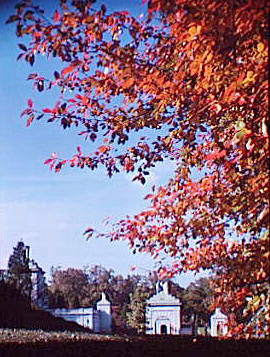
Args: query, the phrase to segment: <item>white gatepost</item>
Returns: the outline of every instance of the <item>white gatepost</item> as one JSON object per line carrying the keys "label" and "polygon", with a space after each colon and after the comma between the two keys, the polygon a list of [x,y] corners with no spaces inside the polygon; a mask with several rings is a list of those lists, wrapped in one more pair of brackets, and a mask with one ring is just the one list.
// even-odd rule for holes
{"label": "white gatepost", "polygon": [[103,291],[101,300],[98,301],[96,305],[97,307],[97,312],[99,316],[99,322],[100,326],[99,327],[99,331],[96,331],[103,333],[103,332],[107,333],[111,333],[112,327],[111,305],[111,301],[107,300],[105,293]]}

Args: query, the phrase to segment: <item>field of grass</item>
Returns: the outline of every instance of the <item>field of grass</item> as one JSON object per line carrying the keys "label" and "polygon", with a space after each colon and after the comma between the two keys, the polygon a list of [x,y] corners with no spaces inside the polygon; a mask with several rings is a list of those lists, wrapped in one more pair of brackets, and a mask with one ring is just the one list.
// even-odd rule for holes
{"label": "field of grass", "polygon": [[29,343],[59,342],[90,341],[121,341],[122,339],[119,335],[119,337],[115,336],[94,334],[82,332],[63,331],[57,332],[53,331],[51,332],[40,330],[14,329],[0,329],[0,344],[5,343],[18,343],[22,344]]}
{"label": "field of grass", "polygon": [[90,331],[74,323],[55,317],[44,311],[32,309],[28,302],[13,288],[0,281],[0,357],[67,357],[71,356],[82,357],[189,357],[193,356],[204,357],[270,357],[270,342],[262,340],[245,341],[237,340],[219,340],[208,337],[176,336],[132,336],[102,335],[94,334]]}
{"label": "field of grass", "polygon": [[92,357],[171,357],[188,357],[192,356],[205,357],[252,357],[266,357],[270,356],[270,342],[262,340],[243,341],[239,340],[219,340],[205,337],[195,338],[188,336],[126,336],[100,335],[83,332],[47,332],[40,330],[12,329],[0,329],[0,357],[29,357],[74,356],[79,357],[83,356]]}

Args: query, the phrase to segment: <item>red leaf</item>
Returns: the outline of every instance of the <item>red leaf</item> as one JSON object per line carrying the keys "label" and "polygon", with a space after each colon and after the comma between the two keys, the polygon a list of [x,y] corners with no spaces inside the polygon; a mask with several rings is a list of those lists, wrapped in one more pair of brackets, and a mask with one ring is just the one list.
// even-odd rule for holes
{"label": "red leaf", "polygon": [[94,231],[95,230],[91,227],[89,227],[85,230],[84,234],[86,234]]}
{"label": "red leaf", "polygon": [[29,117],[27,121],[27,126],[30,126],[33,121],[34,117],[34,115],[33,115],[29,116]]}
{"label": "red leaf", "polygon": [[56,173],[60,172],[60,171],[62,167],[62,162],[59,162],[55,167],[55,171]]}
{"label": "red leaf", "polygon": [[78,145],[77,150],[80,156],[82,155],[82,150],[80,146],[79,147]]}
{"label": "red leaf", "polygon": [[60,18],[60,14],[59,11],[56,11],[54,14],[54,22],[58,22]]}
{"label": "red leaf", "polygon": [[129,16],[130,14],[130,12],[128,11],[121,11],[117,12],[117,14],[125,16]]}
{"label": "red leaf", "polygon": [[28,99],[28,106],[31,108],[33,108],[33,101],[30,99]]}
{"label": "red leaf", "polygon": [[42,110],[44,111],[42,112],[47,113],[52,113],[52,110],[48,108],[46,108]]}
{"label": "red leaf", "polygon": [[47,159],[44,163],[45,165],[49,164],[54,160],[50,158],[51,159]]}
{"label": "red leaf", "polygon": [[222,150],[219,154],[219,158],[221,158],[225,156],[226,156],[227,153],[226,150]]}
{"label": "red leaf", "polygon": [[36,39],[38,39],[42,36],[42,32],[34,32],[34,34],[32,35],[34,35]]}
{"label": "red leaf", "polygon": [[94,229],[90,227],[88,228],[87,228],[85,232],[82,234],[87,235],[87,240],[92,237],[94,233]]}
{"label": "red leaf", "polygon": [[144,197],[145,200],[151,199],[155,196],[151,194],[149,194]]}

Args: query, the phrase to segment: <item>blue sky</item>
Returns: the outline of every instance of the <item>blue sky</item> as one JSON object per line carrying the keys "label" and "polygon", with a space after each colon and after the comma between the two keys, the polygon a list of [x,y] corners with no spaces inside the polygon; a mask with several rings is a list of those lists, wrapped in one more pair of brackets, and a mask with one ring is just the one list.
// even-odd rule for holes
{"label": "blue sky", "polygon": [[[132,183],[130,176],[119,174],[110,179],[102,169],[94,172],[85,170],[66,168],[59,174],[52,173],[43,163],[54,151],[65,157],[69,157],[75,152],[75,148],[81,143],[81,137],[70,131],[63,131],[58,126],[35,121],[32,126],[27,129],[25,120],[20,118],[21,111],[26,107],[28,98],[33,98],[34,102],[42,100],[42,104],[54,103],[54,99],[49,96],[46,98],[33,91],[31,82],[26,80],[30,73],[43,70],[53,73],[56,68],[55,63],[51,62],[45,64],[38,60],[32,69],[23,61],[15,61],[19,51],[17,44],[23,41],[15,37],[14,25],[5,25],[5,21],[13,12],[13,7],[16,1],[1,1],[0,6],[0,108],[0,228],[0,267],[6,267],[7,260],[18,240],[22,238],[25,243],[31,247],[31,255],[48,274],[51,266],[72,267],[82,268],[87,265],[100,264],[124,275],[128,274],[132,265],[138,266],[138,274],[154,268],[153,260],[144,254],[134,256],[124,242],[113,243],[100,239],[84,240],[82,233],[89,226],[103,229],[102,222],[106,217],[121,218],[128,214],[135,214],[147,206],[143,199],[152,185],[165,183],[172,170],[172,164],[167,163],[159,166],[151,175],[149,182],[145,187],[137,183]],[[144,11],[140,0],[124,1],[104,1],[108,8],[117,9],[126,6],[137,16]],[[193,275],[189,274],[177,279],[182,286],[186,286]]]}

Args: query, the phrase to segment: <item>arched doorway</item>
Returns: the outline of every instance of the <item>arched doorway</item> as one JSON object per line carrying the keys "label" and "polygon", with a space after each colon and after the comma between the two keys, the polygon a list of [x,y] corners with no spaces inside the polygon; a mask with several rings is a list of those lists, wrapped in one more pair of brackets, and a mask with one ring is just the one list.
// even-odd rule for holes
{"label": "arched doorway", "polygon": [[163,324],[162,326],[161,324],[160,330],[160,334],[167,335],[167,326]]}
{"label": "arched doorway", "polygon": [[155,334],[158,334],[167,335],[171,334],[171,327],[170,329],[171,324],[169,319],[168,319],[160,318],[162,319],[157,319],[155,323]]}

